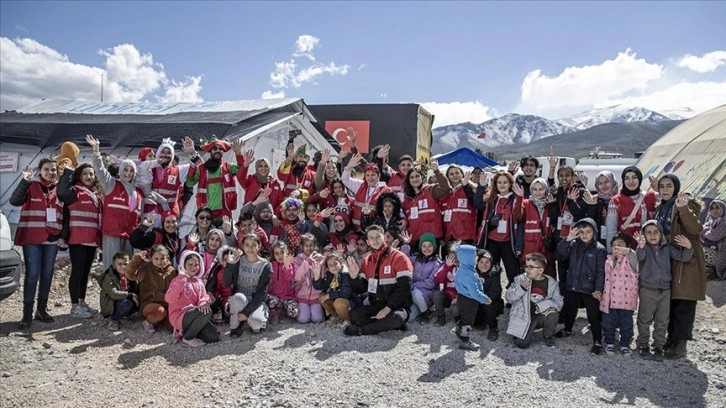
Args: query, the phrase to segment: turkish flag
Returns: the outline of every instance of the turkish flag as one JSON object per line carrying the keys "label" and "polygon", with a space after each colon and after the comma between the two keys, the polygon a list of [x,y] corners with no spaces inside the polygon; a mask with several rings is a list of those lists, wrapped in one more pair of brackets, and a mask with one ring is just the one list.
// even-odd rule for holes
{"label": "turkish flag", "polygon": [[483,139],[486,138],[486,134],[484,132],[480,134],[479,134],[477,138],[479,139]]}
{"label": "turkish flag", "polygon": [[370,121],[325,121],[325,127],[326,131],[341,145],[341,149],[345,147],[350,148],[352,144],[349,142],[351,135],[351,129],[357,135],[355,144],[360,153],[368,153],[370,148],[369,144],[370,130]]}

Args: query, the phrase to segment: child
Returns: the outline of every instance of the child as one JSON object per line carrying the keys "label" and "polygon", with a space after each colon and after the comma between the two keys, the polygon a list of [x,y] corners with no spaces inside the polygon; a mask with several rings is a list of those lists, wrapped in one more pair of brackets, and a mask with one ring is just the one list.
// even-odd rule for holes
{"label": "child", "polygon": [[357,306],[356,302],[356,298],[353,294],[351,279],[347,268],[346,261],[342,253],[333,250],[325,259],[326,272],[322,272],[322,266],[315,262],[312,267],[314,279],[313,284],[314,288],[322,292],[319,300],[323,308],[331,315],[333,324],[339,324],[345,321],[350,321],[350,310],[353,305]]}
{"label": "child", "polygon": [[492,300],[492,304],[480,304],[474,322],[474,326],[479,326],[485,323],[489,329],[487,337],[489,341],[496,341],[499,334],[497,316],[503,310],[504,306],[502,299],[501,270],[498,266],[492,266],[492,255],[486,250],[480,248],[477,252],[476,269],[479,278],[483,285],[484,293]]}
{"label": "child", "polygon": [[627,234],[621,233],[611,239],[612,254],[607,256],[605,268],[605,280],[603,293],[599,309],[603,313],[602,320],[605,342],[605,351],[607,355],[615,355],[614,341],[615,335],[615,329],[619,327],[620,333],[620,351],[623,356],[631,356],[630,342],[633,336],[633,314],[637,307],[638,299],[638,265],[636,252],[631,249],[632,239]]}
{"label": "child", "polygon": [[512,304],[509,315],[507,333],[513,336],[515,346],[523,349],[529,347],[533,340],[534,331],[541,328],[544,342],[547,347],[554,347],[555,343],[553,337],[557,326],[558,312],[563,308],[563,299],[560,293],[558,281],[544,273],[548,261],[544,254],[532,253],[525,257],[525,273],[516,276],[513,283],[506,291],[506,300]]}
{"label": "child", "polygon": [[[664,354],[663,347],[666,341],[666,333],[670,311],[671,285],[671,258],[687,263],[693,256],[692,244],[685,236],[679,235],[674,238],[675,242],[684,249],[678,249],[666,241],[660,224],[655,219],[643,223],[642,233],[636,231],[635,238],[638,245],[636,251],[639,263],[640,273],[639,278],[640,288],[639,292],[640,302],[637,319],[638,331],[637,345],[640,358],[662,361]],[[649,350],[650,325],[654,323],[653,338],[653,354]]]}
{"label": "child", "polygon": [[598,229],[594,221],[590,218],[584,218],[576,223],[565,238],[558,243],[557,250],[564,260],[569,260],[566,281],[565,308],[565,328],[556,333],[554,337],[561,338],[570,337],[580,303],[584,303],[593,340],[591,354],[598,355],[602,352],[602,334],[599,305],[604,285],[604,270],[607,252],[604,246],[598,242],[596,238]]}
{"label": "child", "polygon": [[294,276],[293,264],[294,259],[284,242],[279,241],[272,246],[273,255],[273,259],[271,263],[272,275],[270,286],[268,290],[267,304],[270,310],[269,322],[273,325],[277,325],[282,314],[290,318],[295,319],[299,316],[299,307],[298,303],[295,299],[295,292],[293,288]]}
{"label": "child", "polygon": [[272,244],[269,242],[267,234],[254,220],[254,215],[248,212],[246,213],[241,213],[238,219],[237,227],[236,240],[241,250],[243,237],[248,234],[252,233],[257,235],[261,242],[262,246],[262,255],[266,256],[272,253]]}
{"label": "child", "polygon": [[238,251],[235,248],[226,245],[216,251],[216,257],[213,262],[213,267],[207,267],[208,272],[206,285],[205,286],[211,302],[211,308],[213,313],[211,321],[215,324],[221,324],[229,318],[229,314],[227,310],[227,304],[229,299],[233,294],[231,285],[225,286],[223,282],[224,270],[224,263],[230,253]]}
{"label": "child", "polygon": [[454,278],[454,283],[458,294],[457,301],[457,305],[460,317],[453,331],[463,343],[458,347],[464,350],[477,351],[480,346],[470,340],[471,329],[480,303],[489,305],[493,302],[483,291],[483,286],[477,275],[475,264],[476,258],[476,247],[469,245],[459,245],[456,251],[459,263],[459,267]]}
{"label": "child", "polygon": [[129,262],[129,255],[123,252],[118,252],[113,256],[111,266],[101,274],[93,275],[96,279],[101,289],[100,296],[101,316],[108,318],[107,329],[111,331],[116,331],[120,330],[120,320],[131,315],[138,310],[139,296],[132,291],[128,281],[124,275],[125,270]]}
{"label": "child", "polygon": [[367,242],[365,235],[359,235],[356,242],[356,249],[352,256],[355,260],[357,265],[360,266],[362,263],[363,259],[371,253],[371,249]]}
{"label": "child", "polygon": [[310,233],[302,235],[300,241],[302,249],[301,253],[296,257],[294,262],[296,299],[299,305],[299,314],[297,318],[298,322],[304,324],[312,322],[317,323],[323,322],[325,317],[322,306],[319,301],[321,292],[313,287],[313,279],[312,264],[322,262],[322,256],[316,252],[317,244],[315,237]]}
{"label": "child", "polygon": [[265,303],[272,274],[269,262],[259,256],[261,242],[258,236],[254,234],[247,234],[243,239],[243,254],[242,258],[239,251],[230,253],[225,261],[223,280],[224,286],[231,287],[234,294],[229,299],[228,303],[230,315],[230,336],[235,339],[241,336],[244,322],[248,324],[253,333],[260,333],[266,326],[268,318],[268,309]]}
{"label": "child", "polygon": [[[440,289],[436,290],[433,295],[433,303],[437,319],[435,323],[438,326],[444,326],[446,321],[445,312],[445,307],[450,307],[453,316],[458,320],[458,311],[456,306],[458,293],[455,287],[454,280],[457,266],[457,255],[455,251],[450,250],[445,262],[436,273],[434,280],[436,284],[440,286]],[[451,247],[455,247],[453,243]]]}
{"label": "child", "polygon": [[168,319],[168,304],[165,299],[165,294],[171,281],[177,273],[172,266],[169,259],[169,250],[162,243],[152,247],[151,251],[143,251],[134,255],[124,272],[127,279],[140,282],[140,301],[139,308],[145,319],[142,324],[145,332],[149,334],[155,333],[155,326],[162,322],[167,330],[171,332],[173,329]]}
{"label": "child", "polygon": [[165,299],[169,305],[169,319],[176,331],[183,333],[182,342],[192,348],[219,341],[219,334],[211,323],[212,311],[210,306],[211,300],[206,291],[204,283],[200,276],[201,272],[204,271],[204,261],[199,253],[192,251],[184,251],[180,257],[178,274],[172,281],[165,295]]}
{"label": "child", "polygon": [[380,225],[386,232],[390,232],[392,236],[396,237],[403,228],[402,224],[403,220],[401,216],[401,203],[400,199],[396,193],[389,191],[381,194],[378,198],[374,209],[368,207],[364,208],[361,219],[361,230],[366,230],[369,225]]}
{"label": "child", "polygon": [[433,305],[433,296],[436,288],[436,284],[434,279],[437,271],[441,268],[443,262],[437,253],[437,244],[434,234],[429,232],[422,234],[418,241],[419,251],[413,255],[409,255],[410,251],[410,244],[412,237],[408,231],[401,232],[401,238],[404,244],[400,249],[404,254],[408,255],[413,267],[412,290],[412,298],[413,302],[409,318],[410,323],[417,319],[422,324],[430,321],[432,314],[430,309]]}

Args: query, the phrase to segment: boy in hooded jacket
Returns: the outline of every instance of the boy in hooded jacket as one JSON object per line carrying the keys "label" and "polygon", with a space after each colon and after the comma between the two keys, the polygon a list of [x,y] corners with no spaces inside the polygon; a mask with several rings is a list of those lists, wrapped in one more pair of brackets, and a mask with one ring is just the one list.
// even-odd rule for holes
{"label": "boy in hooded jacket", "polygon": [[99,302],[101,309],[100,311],[102,316],[108,318],[107,329],[111,331],[116,331],[120,330],[120,320],[129,316],[138,310],[139,299],[138,294],[138,289],[124,275],[126,267],[129,262],[129,255],[123,252],[118,252],[111,258],[111,266],[102,273],[92,275],[97,281],[100,287],[100,298]]}
{"label": "boy in hooded jacket", "polygon": [[456,250],[459,263],[459,267],[454,278],[454,284],[458,294],[457,304],[460,318],[452,332],[463,342],[458,348],[465,350],[475,351],[479,349],[479,345],[470,340],[470,336],[473,324],[478,310],[479,304],[492,304],[491,300],[484,292],[482,283],[479,279],[476,269],[476,247],[469,245],[459,245]]}

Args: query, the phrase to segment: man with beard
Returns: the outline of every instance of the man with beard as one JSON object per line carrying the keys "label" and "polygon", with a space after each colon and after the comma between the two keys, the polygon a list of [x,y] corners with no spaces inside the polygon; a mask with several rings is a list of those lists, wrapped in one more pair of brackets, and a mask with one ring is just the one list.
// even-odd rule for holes
{"label": "man with beard", "polygon": [[[239,166],[244,165],[244,158],[242,154],[243,143],[240,138],[235,139],[231,144],[226,141],[219,140],[214,137],[206,144],[201,146],[202,150],[209,153],[210,157],[204,162],[192,167],[186,180],[186,186],[190,187],[198,183],[196,198],[197,208],[208,207],[212,212],[213,222],[217,227],[221,226],[224,217],[232,218],[232,213],[237,207],[237,195],[235,181]],[[234,153],[236,158],[236,164],[232,164],[222,161],[222,155],[231,149]]]}
{"label": "man with beard", "polygon": [[314,180],[315,172],[308,167],[308,157],[306,146],[303,144],[296,149],[294,155],[290,153],[280,165],[277,172],[278,178],[283,184],[284,188],[283,193],[283,197],[289,197],[295,191],[301,189],[307,190],[310,196],[315,193]]}
{"label": "man with beard", "polygon": [[[539,167],[539,162],[537,158],[531,155],[528,155],[521,158],[519,165],[522,169],[523,174],[516,176],[515,183],[519,185],[524,191],[524,198],[530,198],[530,185],[538,176],[536,172]],[[549,173],[547,178],[549,186],[553,187],[555,183],[554,176],[558,158],[552,152],[548,157],[549,165]],[[509,165],[508,172],[514,176],[516,175],[517,169],[517,161],[512,161]]]}

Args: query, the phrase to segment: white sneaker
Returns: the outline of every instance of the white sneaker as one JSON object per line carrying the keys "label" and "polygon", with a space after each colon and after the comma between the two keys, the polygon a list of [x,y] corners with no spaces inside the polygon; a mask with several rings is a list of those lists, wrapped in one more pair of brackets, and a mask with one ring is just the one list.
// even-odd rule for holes
{"label": "white sneaker", "polygon": [[89,312],[84,308],[83,309],[80,305],[71,308],[70,315],[71,317],[81,319],[88,319],[93,317],[93,314]]}

